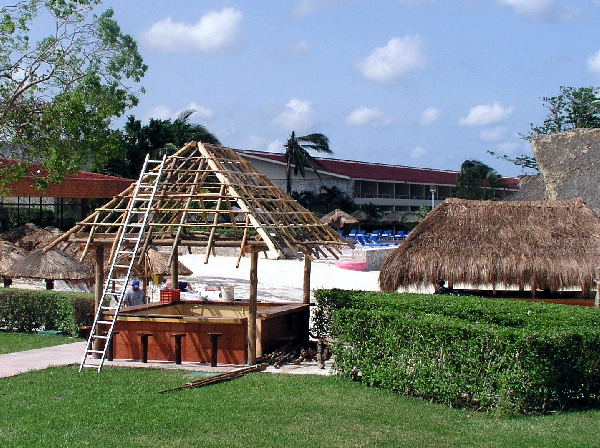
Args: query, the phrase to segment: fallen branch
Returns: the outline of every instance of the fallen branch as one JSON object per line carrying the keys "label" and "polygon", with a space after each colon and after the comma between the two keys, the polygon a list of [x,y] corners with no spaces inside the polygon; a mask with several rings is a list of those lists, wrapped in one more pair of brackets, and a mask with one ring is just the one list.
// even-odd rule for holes
{"label": "fallen branch", "polygon": [[262,371],[266,369],[268,365],[267,363],[260,364],[247,367],[244,367],[213,376],[193,381],[184,385],[159,391],[161,393],[178,390],[203,387],[207,385],[219,383],[240,377],[248,373]]}

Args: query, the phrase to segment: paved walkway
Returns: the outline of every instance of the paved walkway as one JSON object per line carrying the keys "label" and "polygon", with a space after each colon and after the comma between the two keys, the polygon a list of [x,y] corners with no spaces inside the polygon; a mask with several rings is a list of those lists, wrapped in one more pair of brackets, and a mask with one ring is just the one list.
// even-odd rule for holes
{"label": "paved walkway", "polygon": [[[80,364],[87,342],[77,342],[73,343],[7,354],[0,355],[0,378],[12,376],[32,370],[39,370],[54,366]],[[154,362],[142,363],[138,361],[124,360],[115,361],[106,361],[104,366],[117,366],[141,368],[153,368],[210,372],[226,372],[242,366],[236,365],[220,365],[212,368],[210,364],[185,362],[180,365],[170,362]],[[331,373],[331,361],[327,361],[324,369],[319,369],[315,362],[304,362],[298,365],[287,364],[278,369],[270,366],[266,369],[267,373],[310,374],[327,375]]]}

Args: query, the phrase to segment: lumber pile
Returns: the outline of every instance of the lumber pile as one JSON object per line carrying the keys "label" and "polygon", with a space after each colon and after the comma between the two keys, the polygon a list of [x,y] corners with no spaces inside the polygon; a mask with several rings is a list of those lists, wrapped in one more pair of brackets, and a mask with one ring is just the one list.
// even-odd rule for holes
{"label": "lumber pile", "polygon": [[324,361],[330,358],[328,347],[324,345],[320,340],[316,343],[310,343],[306,346],[302,344],[295,345],[289,343],[278,349],[259,358],[256,362],[266,363],[278,369],[285,364],[293,364],[297,365],[306,362],[316,361],[320,368],[324,368]]}
{"label": "lumber pile", "polygon": [[159,391],[159,393],[163,393],[178,390],[203,387],[204,386],[231,380],[243,376],[248,373],[263,371],[268,367],[269,364],[263,363],[247,367],[244,367],[213,376],[196,380],[177,387]]}

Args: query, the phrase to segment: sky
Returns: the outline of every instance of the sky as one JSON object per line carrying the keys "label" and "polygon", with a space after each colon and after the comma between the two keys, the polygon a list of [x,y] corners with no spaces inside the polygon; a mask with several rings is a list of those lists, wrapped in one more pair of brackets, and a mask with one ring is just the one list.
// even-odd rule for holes
{"label": "sky", "polygon": [[463,161],[473,158],[489,165],[505,176],[523,175],[522,169],[487,153],[491,151],[511,157],[532,154],[530,144],[519,136],[530,132],[530,124],[541,125],[548,112],[540,98],[558,95],[560,86],[585,87],[600,85],[600,0],[281,0],[225,1],[104,0],[101,9],[112,8],[123,32],[134,37],[149,69],[141,84],[147,89],[136,108],[128,112],[145,123],[151,118],[172,119],[187,107],[197,111],[189,121],[206,126],[226,147],[283,153],[284,144],[292,131],[299,135],[322,133],[328,137],[334,158],[428,168],[459,170]]}

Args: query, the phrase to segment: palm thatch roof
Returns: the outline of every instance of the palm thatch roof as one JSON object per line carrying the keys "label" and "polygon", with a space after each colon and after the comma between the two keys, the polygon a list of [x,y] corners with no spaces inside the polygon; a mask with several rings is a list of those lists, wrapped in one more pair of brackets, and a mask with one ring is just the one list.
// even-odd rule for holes
{"label": "palm thatch roof", "polygon": [[562,132],[534,136],[531,141],[532,149],[539,168],[539,175],[521,178],[521,190],[510,196],[508,200],[570,200],[580,198],[598,214],[600,214],[600,191],[597,179],[597,173],[600,168],[600,129],[588,128],[580,128]]}
{"label": "palm thatch roof", "polygon": [[12,278],[29,278],[40,279],[63,280],[81,280],[93,278],[93,272],[86,266],[79,262],[63,251],[56,249],[45,252],[39,249],[30,253],[26,256],[15,261],[8,270],[6,276]]}
{"label": "palm thatch roof", "polygon": [[337,229],[341,228],[345,225],[358,223],[358,219],[340,209],[336,209],[320,218],[323,223]]}
{"label": "palm thatch roof", "polygon": [[472,201],[456,199],[448,199],[439,205],[414,229],[403,243],[385,261],[380,272],[379,281],[381,290],[392,291],[412,285],[431,284],[440,277],[454,284],[461,283],[474,286],[491,285],[519,286],[532,285],[538,288],[555,290],[566,287],[591,288],[600,262],[600,221],[591,208],[580,200],[564,201],[540,201],[520,202]]}
{"label": "palm thatch roof", "polygon": [[[350,246],[347,241],[287,195],[235,151],[221,146],[191,142],[166,160],[144,235],[144,249],[153,246],[171,246],[171,259],[178,246],[200,246],[206,248],[205,263],[214,247],[239,247],[241,255],[250,250],[263,250],[282,258],[318,258],[331,256],[338,258],[343,246]],[[43,249],[48,250],[62,242],[85,243],[84,256],[91,246],[100,244],[113,245],[122,230],[128,205],[133,196],[136,183]],[[114,256],[114,246],[108,259]]]}
{"label": "palm thatch roof", "polygon": [[25,252],[14,244],[6,241],[0,241],[0,276],[5,276],[9,269],[15,261],[19,260],[25,256]]}
{"label": "palm thatch roof", "polygon": [[[150,274],[160,276],[170,275],[171,271],[168,263],[169,259],[169,254],[164,252],[160,252],[154,249],[149,249],[147,253],[147,258],[148,270]],[[189,268],[179,261],[178,264],[178,273],[182,276],[189,276],[194,273]]]}

